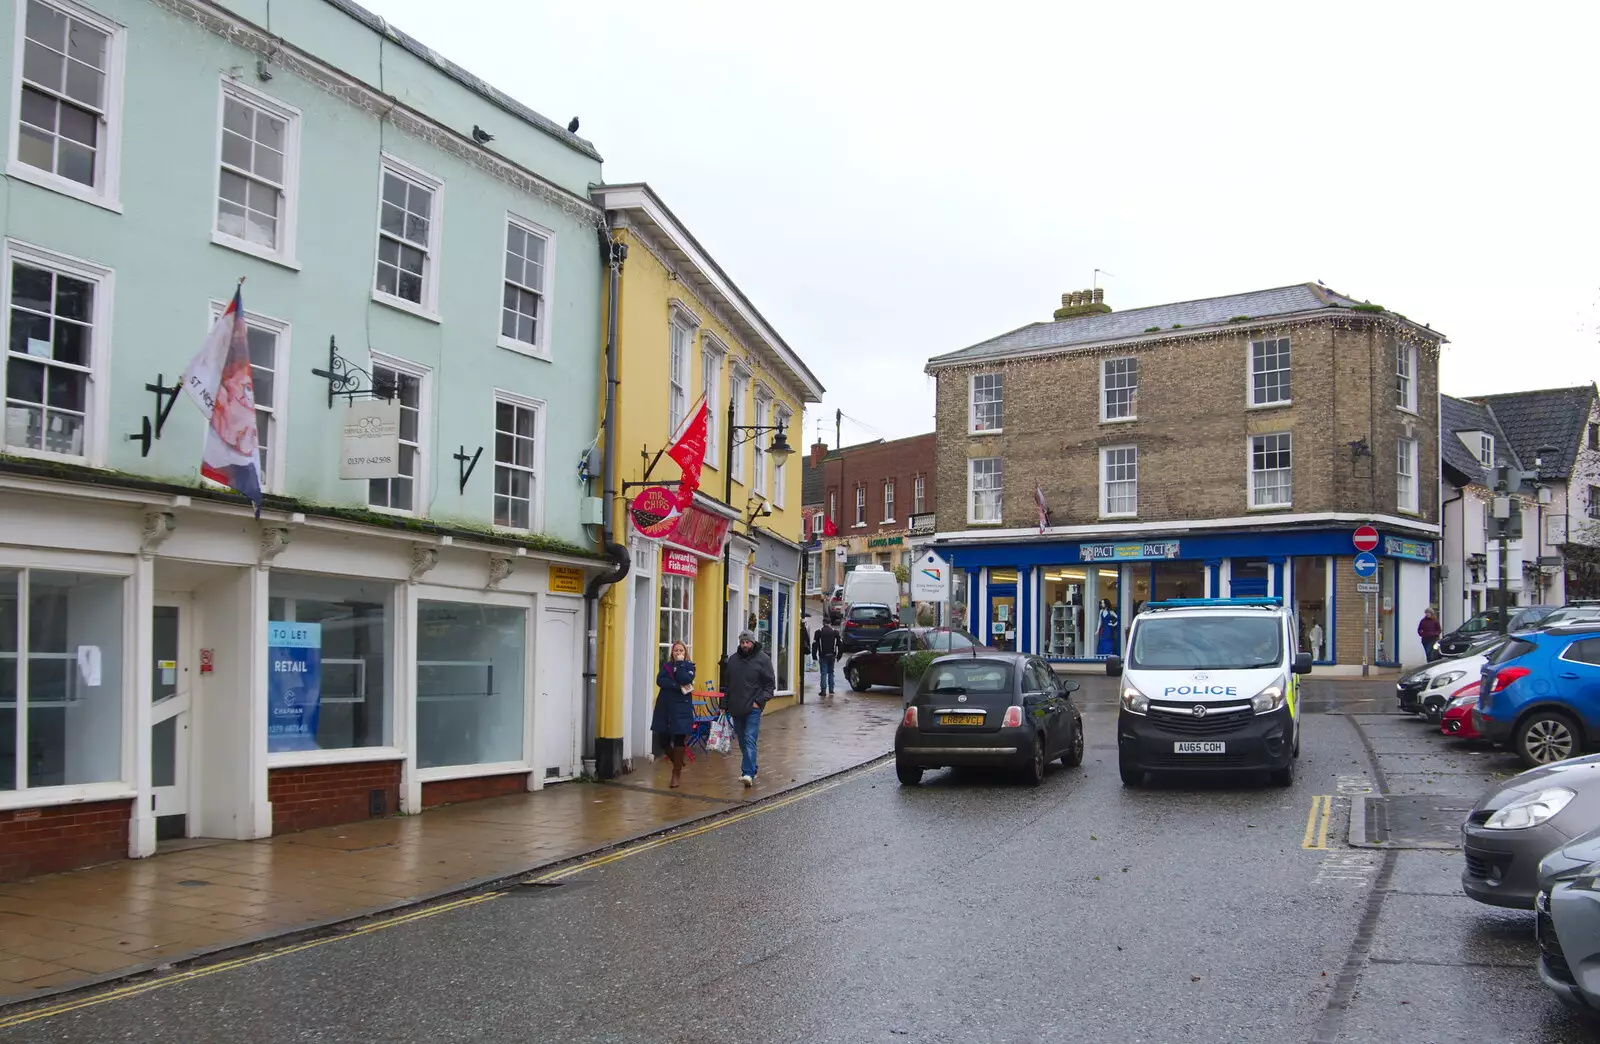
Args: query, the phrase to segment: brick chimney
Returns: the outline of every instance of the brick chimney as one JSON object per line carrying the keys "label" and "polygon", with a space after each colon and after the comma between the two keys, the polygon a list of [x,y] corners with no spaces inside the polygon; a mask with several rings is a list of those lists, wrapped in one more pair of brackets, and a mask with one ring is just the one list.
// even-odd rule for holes
{"label": "brick chimney", "polygon": [[820,465],[821,461],[826,455],[829,446],[824,442],[819,440],[810,447],[810,466],[814,468]]}
{"label": "brick chimney", "polygon": [[1104,289],[1096,288],[1091,290],[1074,291],[1062,294],[1062,306],[1054,312],[1054,319],[1061,320],[1084,315],[1108,313],[1112,311],[1111,307],[1104,303]]}

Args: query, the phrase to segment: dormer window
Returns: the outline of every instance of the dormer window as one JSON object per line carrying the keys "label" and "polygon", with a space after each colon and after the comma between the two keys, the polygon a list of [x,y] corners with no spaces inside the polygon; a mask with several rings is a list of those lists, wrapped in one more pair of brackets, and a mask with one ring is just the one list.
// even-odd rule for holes
{"label": "dormer window", "polygon": [[1479,433],[1479,462],[1488,469],[1494,466],[1494,438],[1491,434]]}

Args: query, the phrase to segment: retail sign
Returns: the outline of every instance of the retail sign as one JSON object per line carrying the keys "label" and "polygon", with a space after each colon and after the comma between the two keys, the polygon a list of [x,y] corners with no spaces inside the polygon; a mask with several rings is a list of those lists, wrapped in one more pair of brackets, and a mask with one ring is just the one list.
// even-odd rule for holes
{"label": "retail sign", "polygon": [[1434,556],[1434,545],[1430,542],[1411,541],[1391,536],[1383,538],[1384,554],[1390,557],[1399,558],[1431,563]]}
{"label": "retail sign", "polygon": [[1370,577],[1378,570],[1378,559],[1370,552],[1362,552],[1354,557],[1352,567],[1357,576]]}
{"label": "retail sign", "polygon": [[921,557],[912,569],[909,586],[911,601],[941,603],[948,601],[950,573],[948,564],[936,553],[930,552]]}
{"label": "retail sign", "polygon": [[584,572],[581,568],[552,565],[548,567],[547,593],[574,594],[582,594],[584,589]]}
{"label": "retail sign", "polygon": [[268,690],[268,752],[319,750],[316,738],[320,708],[321,658],[321,625],[313,623],[275,622],[268,623],[269,667]]}
{"label": "retail sign", "polygon": [[835,561],[842,563],[847,562],[848,554],[846,546],[837,546],[835,549]]}
{"label": "retail sign", "polygon": [[1374,550],[1378,546],[1379,535],[1376,529],[1370,525],[1362,525],[1355,530],[1352,538],[1354,547],[1359,551],[1366,552]]}
{"label": "retail sign", "polygon": [[1153,542],[1118,544],[1081,544],[1079,550],[1080,560],[1085,562],[1154,560],[1175,559],[1179,557],[1180,541],[1157,541]]}
{"label": "retail sign", "polygon": [[340,478],[345,480],[389,478],[400,476],[400,401],[374,399],[352,399],[346,406],[340,449]]}
{"label": "retail sign", "polygon": [[896,546],[903,545],[903,538],[898,536],[893,537],[883,537],[871,538],[866,542],[869,548],[879,547]]}
{"label": "retail sign", "polygon": [[662,569],[665,573],[689,577],[694,577],[698,574],[700,560],[691,552],[676,548],[668,547],[662,551]]}
{"label": "retail sign", "polygon": [[714,557],[720,557],[730,522],[726,517],[710,513],[692,505],[683,509],[675,530],[671,535],[671,541],[684,548]]}
{"label": "retail sign", "polygon": [[630,504],[629,515],[635,530],[643,536],[653,539],[661,539],[675,532],[683,513],[674,493],[662,486],[650,486],[640,491]]}

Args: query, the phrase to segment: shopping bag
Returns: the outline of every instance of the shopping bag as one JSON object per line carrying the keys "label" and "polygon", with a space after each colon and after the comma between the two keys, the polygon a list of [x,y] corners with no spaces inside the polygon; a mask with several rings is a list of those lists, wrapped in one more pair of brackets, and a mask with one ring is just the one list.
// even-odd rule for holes
{"label": "shopping bag", "polygon": [[708,750],[726,754],[731,751],[733,726],[729,717],[726,713],[720,713],[712,724],[710,734],[707,740],[706,746]]}

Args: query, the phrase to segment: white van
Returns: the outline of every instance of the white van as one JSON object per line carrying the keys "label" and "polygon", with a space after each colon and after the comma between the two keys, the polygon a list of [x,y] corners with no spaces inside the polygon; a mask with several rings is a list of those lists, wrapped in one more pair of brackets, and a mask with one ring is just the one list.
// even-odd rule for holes
{"label": "white van", "polygon": [[1267,771],[1278,786],[1292,785],[1300,738],[1298,676],[1311,672],[1311,654],[1296,652],[1293,614],[1275,598],[1183,599],[1147,602],[1133,619],[1126,644],[1126,661],[1116,656],[1107,661],[1107,674],[1121,678],[1118,726],[1119,767],[1124,785],[1139,786],[1148,771]]}
{"label": "white van", "polygon": [[877,564],[864,564],[856,567],[845,575],[843,607],[847,614],[851,606],[862,603],[886,605],[897,614],[900,604],[900,585],[895,573]]}

